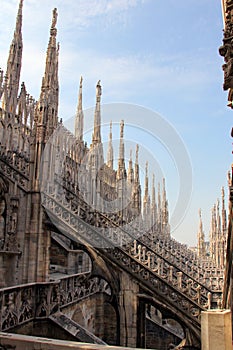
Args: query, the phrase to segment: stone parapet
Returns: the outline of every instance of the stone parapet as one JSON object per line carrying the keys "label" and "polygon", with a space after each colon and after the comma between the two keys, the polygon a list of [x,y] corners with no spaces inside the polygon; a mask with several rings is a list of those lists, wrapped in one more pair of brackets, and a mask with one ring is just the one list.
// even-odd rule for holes
{"label": "stone parapet", "polygon": [[40,349],[47,350],[69,350],[73,349],[78,350],[100,350],[104,349],[109,350],[130,350],[135,348],[113,346],[101,345],[68,341],[57,340],[45,338],[41,338],[29,336],[19,335],[7,333],[0,333],[0,345],[7,349],[23,350],[27,349],[28,350]]}

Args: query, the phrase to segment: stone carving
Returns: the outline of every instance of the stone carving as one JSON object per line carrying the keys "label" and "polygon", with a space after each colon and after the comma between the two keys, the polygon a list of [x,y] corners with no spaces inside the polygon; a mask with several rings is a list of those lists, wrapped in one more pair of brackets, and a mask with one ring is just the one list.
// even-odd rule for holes
{"label": "stone carving", "polygon": [[21,304],[19,308],[19,323],[32,319],[34,317],[33,310],[33,302],[32,298],[33,298],[32,292],[32,288],[26,288],[22,290],[21,297]]}
{"label": "stone carving", "polygon": [[223,45],[219,48],[219,51],[220,55],[224,57],[225,63],[223,66],[224,76],[224,80],[223,89],[225,90],[232,89],[233,87],[233,29],[232,2],[226,1],[225,25],[223,41]]}
{"label": "stone carving", "polygon": [[[36,257],[31,256],[25,245],[22,267],[26,265],[33,257],[33,266],[37,266],[45,259],[46,263],[30,275],[20,271],[21,281],[31,280],[36,276],[37,280],[44,280],[47,275],[48,247],[45,236],[49,234],[49,229],[40,210],[39,188],[40,172],[46,179],[42,192],[43,206],[55,225],[70,238],[77,242],[80,238],[85,245],[93,244],[99,249],[99,253],[107,257],[141,283],[142,288],[149,289],[189,319],[198,329],[201,310],[214,306],[218,306],[220,302],[222,277],[217,277],[218,272],[222,276],[222,271],[214,268],[212,260],[204,263],[185,247],[170,238],[168,207],[165,186],[157,195],[158,201],[153,197],[151,206],[149,200],[149,193],[145,196],[144,206],[148,220],[141,221],[141,190],[139,177],[138,146],[136,150],[135,166],[130,165],[130,175],[127,179],[124,156],[123,121],[121,125],[120,150],[119,154],[118,171],[113,169],[112,156],[112,137],[110,131],[109,166],[102,163],[103,153],[101,138],[101,101],[102,89],[99,80],[96,86],[96,103],[94,129],[90,150],[83,141],[83,135],[79,133],[79,141],[58,122],[58,61],[59,47],[56,42],[57,9],[53,10],[52,22],[46,60],[46,64],[39,101],[35,102],[27,92],[24,84],[19,88],[22,50],[22,2],[21,0],[13,44],[10,49],[6,75],[0,69],[0,92],[2,103],[0,110],[1,143],[0,148],[0,171],[5,180],[0,179],[0,248],[11,254],[20,252],[17,238],[19,226],[21,242],[27,241],[30,248],[31,231],[33,239],[36,233],[43,249],[39,249]],[[111,288],[107,281],[98,277],[74,275],[54,282],[16,287],[1,291],[2,301],[1,313],[2,319],[1,328],[6,330],[34,317],[47,317],[58,309],[99,292],[112,296]],[[232,1],[228,1],[223,47],[219,49],[225,60],[224,71],[225,75],[224,89],[233,88],[233,41]],[[19,198],[27,197],[33,208],[38,208],[38,221],[34,218],[23,227],[23,221],[19,223],[18,202],[12,195],[20,193]],[[119,180],[123,178],[131,181],[132,189],[130,193],[132,200],[126,209],[113,212],[114,207],[111,203],[125,192]],[[81,101],[82,85],[81,79],[79,97],[79,108],[77,130],[83,130],[83,117]],[[40,163],[42,156],[48,156],[41,172]],[[106,200],[98,213],[100,198]],[[7,193],[6,179],[9,180],[11,193]],[[44,147],[48,146],[49,152],[42,155]],[[35,227],[43,227],[44,232],[37,232]],[[48,138],[53,134],[52,140]],[[23,231],[27,233],[25,238]],[[146,187],[148,193],[148,183]]]}
{"label": "stone carving", "polygon": [[48,317],[49,313],[49,305],[47,300],[48,290],[48,286],[42,286],[37,289],[37,295],[36,312],[36,316],[39,317]]}
{"label": "stone carving", "polygon": [[18,252],[19,252],[20,247],[17,238],[17,231],[18,211],[18,198],[14,197],[12,197],[10,202],[11,202],[9,215],[8,230],[5,241],[4,248],[5,251]]}
{"label": "stone carving", "polygon": [[5,295],[2,313],[2,330],[7,330],[5,329],[13,328],[18,323],[17,320],[16,300],[16,292],[8,292],[10,293],[6,293]]}
{"label": "stone carving", "polygon": [[49,282],[44,285],[35,283],[29,286],[20,286],[1,290],[0,299],[0,313],[2,316],[2,321],[0,325],[0,329],[4,331],[11,329],[20,324],[35,317],[44,318],[58,311],[60,307],[73,303],[75,303],[97,293],[104,293],[109,296],[111,296],[111,289],[107,281],[100,277],[91,277],[89,273],[84,274],[84,273],[63,278],[57,282]]}

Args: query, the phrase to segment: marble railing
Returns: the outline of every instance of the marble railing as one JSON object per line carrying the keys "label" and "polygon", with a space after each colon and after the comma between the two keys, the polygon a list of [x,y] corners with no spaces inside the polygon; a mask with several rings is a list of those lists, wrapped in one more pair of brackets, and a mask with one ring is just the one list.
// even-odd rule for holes
{"label": "marble railing", "polygon": [[115,225],[98,212],[99,228],[87,223],[89,219],[91,224],[92,215],[88,211],[87,203],[80,203],[84,217],[80,218],[80,210],[71,201],[67,201],[65,194],[58,191],[48,185],[47,191],[42,194],[43,201],[43,205],[54,224],[65,234],[69,237],[77,241],[89,244],[103,252],[103,254],[116,261],[122,267],[127,270],[137,278],[141,280],[162,298],[167,300],[170,304],[174,305],[182,312],[192,318],[199,321],[201,311],[213,307],[217,307],[220,303],[221,292],[219,290],[213,291],[171,263],[161,255],[142,244],[142,243],[120,227]]}
{"label": "marble railing", "polygon": [[153,250],[158,252],[172,263],[180,267],[184,271],[194,278],[203,283],[209,286],[209,288],[222,290],[224,278],[224,270],[220,268],[216,267],[212,261],[202,261],[197,258],[195,254],[191,254],[189,250],[183,250],[176,246],[175,247],[162,239],[158,239],[156,243],[152,245]]}
{"label": "marble railing", "polygon": [[17,183],[19,187],[26,191],[29,190],[29,171],[30,173],[29,164],[29,160],[26,154],[20,153],[16,151],[12,151],[6,150],[6,148],[2,146],[0,146],[0,172],[1,172],[10,180]]}
{"label": "marble railing", "polygon": [[43,283],[35,283],[22,285],[0,289],[0,326],[1,331],[7,331],[17,326],[33,320],[36,318],[45,318],[62,308],[64,308],[71,304],[79,301],[96,293],[101,292],[111,295],[111,289],[106,281],[97,277],[92,277],[88,274],[83,273],[69,276],[56,281],[52,281]]}
{"label": "marble railing", "polygon": [[[158,254],[162,256],[172,264],[176,266],[196,280],[204,284],[211,289],[221,291],[223,287],[224,279],[224,270],[216,267],[212,261],[202,261],[198,259],[196,254],[185,245],[178,242],[172,238],[168,240],[154,233],[148,232],[143,232],[136,220],[128,224],[121,225],[121,218],[115,214],[103,214],[104,210],[100,216],[100,214],[91,210],[86,201],[81,199],[78,191],[75,191],[76,185],[60,179],[58,175],[55,174],[56,189],[60,194],[64,196],[64,189],[66,192],[66,196],[63,200],[64,205],[69,205],[76,210],[77,214],[86,222],[99,226],[112,227],[112,231],[114,231],[114,227],[121,227],[121,232],[127,231],[126,232],[125,240],[127,235],[131,237],[130,240],[133,238],[137,238],[144,245],[148,247]],[[108,207],[112,204],[108,203]]]}
{"label": "marble railing", "polygon": [[[106,230],[114,240],[113,244],[122,245],[123,243],[132,242],[136,237],[139,243],[151,250],[151,253],[155,253],[173,266],[175,266],[180,270],[188,275],[195,280],[203,284],[211,290],[218,291],[220,294],[223,286],[224,274],[223,270],[215,268],[210,269],[211,264],[208,269],[206,265],[202,266],[200,262],[196,259],[196,255],[187,248],[187,256],[185,256],[186,251],[182,252],[181,246],[185,246],[171,239],[170,247],[175,249],[168,249],[169,243],[158,238],[156,243],[152,245],[147,242],[146,235],[139,231],[134,225],[130,224],[122,226],[120,224],[115,218],[115,213],[111,216],[98,213],[91,210],[87,203],[79,197],[78,193],[73,193],[69,187],[68,198],[66,193],[65,195],[61,184],[57,181],[55,186],[48,186],[47,191],[60,198],[61,201],[65,207],[69,207],[86,222],[98,227],[98,231],[100,231],[105,235]],[[117,237],[122,241],[116,242]],[[173,247],[177,245],[177,250]]]}

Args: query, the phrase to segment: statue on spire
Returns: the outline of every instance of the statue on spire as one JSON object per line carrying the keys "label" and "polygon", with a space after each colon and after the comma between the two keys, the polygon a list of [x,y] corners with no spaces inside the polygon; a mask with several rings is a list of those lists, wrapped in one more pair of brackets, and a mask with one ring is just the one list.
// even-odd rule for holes
{"label": "statue on spire", "polygon": [[51,29],[54,29],[55,27],[56,26],[58,13],[57,12],[57,8],[54,8],[53,11],[53,16],[52,20]]}
{"label": "statue on spire", "polygon": [[125,121],[121,120],[120,125],[120,137],[121,139],[125,136],[123,135],[124,133],[124,122]]}
{"label": "statue on spire", "polygon": [[136,148],[136,154],[135,161],[137,165],[138,163],[138,156],[139,150],[139,146],[137,143]]}
{"label": "statue on spire", "polygon": [[101,82],[100,79],[97,83],[96,88],[96,97],[98,98],[99,96],[99,99],[102,93],[102,90],[100,82]]}

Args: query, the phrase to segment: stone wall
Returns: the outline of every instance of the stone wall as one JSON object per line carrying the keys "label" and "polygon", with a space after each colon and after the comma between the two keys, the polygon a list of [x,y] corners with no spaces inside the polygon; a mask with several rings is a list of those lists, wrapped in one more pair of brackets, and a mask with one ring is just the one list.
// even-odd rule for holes
{"label": "stone wall", "polygon": [[118,327],[117,320],[116,311],[110,303],[106,301],[104,294],[96,294],[78,303],[78,305],[74,305],[69,311],[67,307],[64,311],[69,317],[89,331],[94,334],[108,344],[118,344],[117,333]]}
{"label": "stone wall", "polygon": [[71,335],[69,334],[63,329],[57,326],[51,321],[48,319],[44,320],[36,320],[17,327],[13,330],[12,331],[13,333],[36,337],[42,337],[54,339],[73,341],[77,341],[77,339]]}
{"label": "stone wall", "polygon": [[150,348],[162,350],[166,350],[169,349],[169,345],[172,344],[177,345],[181,342],[181,338],[178,337],[167,330],[163,327],[147,318],[146,321],[146,348]]}

